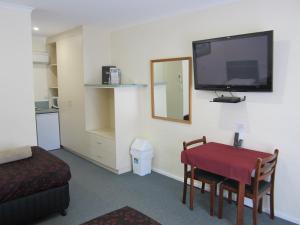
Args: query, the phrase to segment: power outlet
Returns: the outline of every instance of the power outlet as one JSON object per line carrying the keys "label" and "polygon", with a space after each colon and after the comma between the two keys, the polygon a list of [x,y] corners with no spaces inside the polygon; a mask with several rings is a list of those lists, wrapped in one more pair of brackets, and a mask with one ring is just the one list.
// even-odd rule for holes
{"label": "power outlet", "polygon": [[239,133],[239,139],[240,139],[244,140],[245,134],[245,125],[242,123],[236,123],[235,126],[235,133]]}

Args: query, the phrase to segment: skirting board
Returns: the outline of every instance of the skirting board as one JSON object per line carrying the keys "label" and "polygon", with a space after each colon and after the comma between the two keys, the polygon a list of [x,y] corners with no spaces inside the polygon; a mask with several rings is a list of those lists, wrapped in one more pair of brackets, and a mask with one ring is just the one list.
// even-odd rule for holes
{"label": "skirting board", "polygon": [[[275,208],[275,212],[276,217],[278,217],[282,219],[286,220],[293,223],[300,224],[300,218],[295,218],[288,215],[279,211],[278,210],[277,212]],[[153,171],[160,174],[168,177],[181,182],[183,183],[184,180],[183,177],[180,177],[172,174],[168,172],[164,171],[160,169],[154,168],[152,168],[152,172]],[[249,207],[252,207],[252,203],[250,199],[245,199],[245,200],[244,204]],[[200,184],[201,183],[195,182],[195,186],[199,188],[201,187]],[[267,213],[269,213],[269,209],[264,208],[263,211]],[[209,190],[206,186],[206,190],[208,191]]]}

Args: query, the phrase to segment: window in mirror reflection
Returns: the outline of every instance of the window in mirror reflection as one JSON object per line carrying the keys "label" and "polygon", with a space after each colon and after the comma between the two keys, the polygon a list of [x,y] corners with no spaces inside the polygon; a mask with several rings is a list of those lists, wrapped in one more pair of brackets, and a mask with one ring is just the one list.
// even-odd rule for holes
{"label": "window in mirror reflection", "polygon": [[161,61],[157,60],[152,60],[152,80],[153,84],[152,91],[154,92],[152,96],[153,96],[154,117],[166,118],[167,119],[181,121],[190,121],[190,65],[191,61],[187,58],[182,58],[185,60],[178,59],[170,60],[166,59]]}

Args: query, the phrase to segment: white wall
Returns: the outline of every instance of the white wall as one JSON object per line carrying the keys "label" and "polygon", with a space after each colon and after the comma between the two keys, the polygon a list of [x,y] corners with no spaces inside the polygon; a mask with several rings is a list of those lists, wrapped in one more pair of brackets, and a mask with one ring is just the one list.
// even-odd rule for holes
{"label": "white wall", "polygon": [[0,28],[1,32],[0,51],[0,94],[1,98],[0,123],[0,149],[8,148],[25,145],[36,145],[35,117],[34,108],[33,80],[32,69],[32,54],[31,31],[31,9],[16,8],[0,3]]}
{"label": "white wall", "polygon": [[[297,194],[300,184],[298,177],[300,152],[297,140],[300,132],[300,121],[299,116],[300,102],[296,100],[300,81],[299,74],[300,30],[298,29],[300,18],[299,10],[300,6],[300,1],[294,0],[281,1],[277,0],[246,0],[231,4],[213,8],[199,12],[191,13],[117,31],[112,33],[112,62],[121,68],[124,82],[133,81],[140,83],[150,83],[150,59],[187,56],[192,56],[192,41],[222,36],[269,30],[274,30],[275,34],[274,53],[274,93],[246,93],[247,99],[246,103],[232,104],[220,104],[208,102],[215,96],[212,92],[192,90],[192,112],[193,120],[191,125],[151,119],[150,96],[150,87],[144,94],[144,136],[154,144],[155,149],[154,168],[176,177],[183,177],[183,169],[180,159],[182,141],[189,140],[206,135],[209,141],[214,141],[232,144],[235,124],[241,121],[246,127],[244,147],[271,152],[276,148],[280,149],[279,161],[276,179],[276,211],[278,216],[300,223],[300,195]],[[243,96],[244,92],[236,95]]]}
{"label": "white wall", "polygon": [[[48,72],[48,65],[46,64],[33,64],[33,68],[34,86],[34,91],[35,101],[43,101],[48,100],[49,96],[48,95],[48,80],[47,76]],[[35,52],[46,52],[47,50],[46,41],[46,37],[38,36],[33,36],[32,39],[32,51]]]}

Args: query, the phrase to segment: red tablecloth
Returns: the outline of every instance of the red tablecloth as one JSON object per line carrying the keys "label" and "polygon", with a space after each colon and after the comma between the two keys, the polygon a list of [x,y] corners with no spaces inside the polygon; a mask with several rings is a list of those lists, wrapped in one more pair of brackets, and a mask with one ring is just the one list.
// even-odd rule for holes
{"label": "red tablecloth", "polygon": [[211,142],[206,144],[192,148],[188,150],[182,151],[181,156],[181,162],[216,174],[248,184],[251,184],[251,172],[255,169],[256,163],[257,158],[265,158],[271,155],[271,154],[263,152],[251,150],[243,148],[236,148],[232,146]]}

